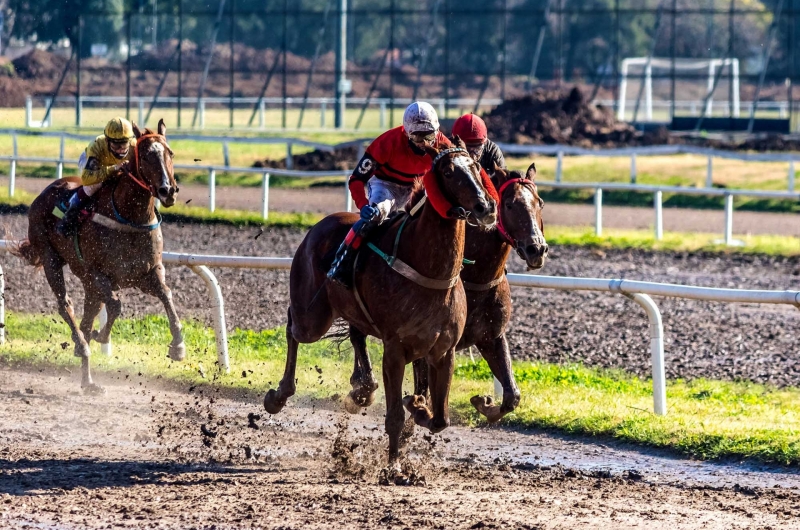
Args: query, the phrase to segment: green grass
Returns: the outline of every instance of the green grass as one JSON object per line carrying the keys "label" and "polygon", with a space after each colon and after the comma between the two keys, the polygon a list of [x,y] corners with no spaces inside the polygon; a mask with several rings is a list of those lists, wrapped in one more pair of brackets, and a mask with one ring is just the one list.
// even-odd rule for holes
{"label": "green grass", "polygon": [[[778,388],[744,382],[727,382],[704,380],[672,380],[667,385],[668,416],[652,415],[652,382],[619,370],[594,369],[577,364],[561,365],[516,361],[513,368],[522,393],[520,407],[503,421],[508,426],[539,428],[585,436],[604,436],[647,446],[670,449],[678,453],[706,459],[719,458],[751,459],[788,465],[800,463],[800,389]],[[245,389],[257,395],[276,385],[284,369],[285,344],[283,328],[258,332],[235,329],[230,335],[231,374],[218,374],[215,368],[216,358],[213,331],[193,321],[184,323],[188,355],[184,363],[171,362],[165,354],[170,335],[165,317],[150,316],[139,319],[118,321],[114,331],[114,354],[109,358],[96,352],[92,359],[94,370],[133,379],[160,377],[183,384],[215,384],[226,388]],[[7,314],[7,345],[0,347],[0,363],[66,367],[76,374],[80,362],[73,356],[66,325],[56,317],[12,313]],[[301,345],[298,366],[298,398],[335,399],[348,391],[352,354],[324,340],[314,345]],[[473,362],[459,356],[450,399],[454,420],[474,426],[484,422],[468,402],[471,396],[491,392],[491,375],[484,361]],[[368,346],[375,366],[381,366],[379,345],[371,341]],[[380,396],[374,410],[380,415],[383,400]],[[406,389],[410,389],[410,370],[406,370]]]}
{"label": "green grass", "polygon": [[228,224],[236,226],[257,226],[290,227],[305,229],[309,228],[318,222],[323,217],[318,214],[308,213],[270,212],[268,220],[263,219],[259,213],[241,210],[218,210],[211,212],[206,208],[189,206],[182,204],[176,204],[175,206],[161,209],[164,220],[171,223],[215,223]]}

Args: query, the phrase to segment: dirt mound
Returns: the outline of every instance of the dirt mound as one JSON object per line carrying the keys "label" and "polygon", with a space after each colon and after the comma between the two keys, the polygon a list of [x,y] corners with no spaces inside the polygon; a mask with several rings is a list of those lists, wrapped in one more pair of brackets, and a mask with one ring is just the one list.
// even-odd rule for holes
{"label": "dirt mound", "polygon": [[61,74],[68,60],[68,59],[57,54],[35,49],[27,54],[23,55],[12,61],[17,76],[24,79],[49,79],[58,78]]}
{"label": "dirt mound", "polygon": [[[358,148],[354,146],[335,150],[332,152],[316,150],[303,154],[293,156],[293,169],[304,171],[319,171],[348,170],[354,168],[357,162]],[[275,168],[286,169],[286,159],[276,160],[266,159],[257,161],[253,165],[253,167],[262,168]]]}
{"label": "dirt mound", "polygon": [[669,135],[664,131],[643,134],[627,123],[617,122],[611,109],[588,103],[583,93],[577,86],[569,90],[559,90],[537,89],[533,94],[517,99],[507,100],[483,117],[487,125],[490,137],[501,142],[520,144],[552,144],[573,145],[590,148],[613,147],[623,145],[648,145],[658,143],[669,143]]}
{"label": "dirt mound", "polygon": [[681,139],[687,143],[704,147],[740,151],[772,152],[781,151],[792,151],[796,152],[800,151],[800,137],[796,136],[787,136],[775,134],[769,134],[749,138],[742,140],[723,140],[689,137],[685,137]]}
{"label": "dirt mound", "polygon": [[29,82],[25,80],[17,79],[10,77],[0,76],[0,101],[4,106],[21,107],[25,104],[25,96],[30,93]]}

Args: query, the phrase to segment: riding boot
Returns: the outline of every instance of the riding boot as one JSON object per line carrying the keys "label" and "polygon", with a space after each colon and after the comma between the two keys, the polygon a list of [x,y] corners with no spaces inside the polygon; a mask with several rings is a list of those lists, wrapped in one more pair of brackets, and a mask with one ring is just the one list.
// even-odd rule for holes
{"label": "riding boot", "polygon": [[379,222],[375,221],[367,221],[360,219],[353,226],[340,246],[337,252],[327,276],[331,280],[349,289],[352,288],[353,266],[359,248],[364,239],[372,229]]}
{"label": "riding boot", "polygon": [[71,195],[67,205],[67,208],[62,219],[56,224],[56,232],[65,237],[71,237],[76,233],[79,226],[79,217],[82,207],[89,202],[90,197],[85,193],[82,187],[81,187]]}

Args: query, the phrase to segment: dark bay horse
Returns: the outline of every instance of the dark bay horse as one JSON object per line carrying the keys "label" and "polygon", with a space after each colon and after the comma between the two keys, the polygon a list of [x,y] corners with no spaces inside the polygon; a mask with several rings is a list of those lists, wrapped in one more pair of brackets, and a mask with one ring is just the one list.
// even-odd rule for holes
{"label": "dark bay horse", "polygon": [[[491,422],[499,421],[503,416],[514,410],[519,403],[520,393],[513,376],[509,348],[504,334],[511,315],[510,288],[505,275],[505,265],[512,248],[524,260],[531,271],[544,266],[548,250],[544,235],[542,211],[545,202],[539,197],[535,183],[536,169],[532,163],[524,176],[518,171],[508,172],[496,166],[492,180],[498,191],[499,197],[497,224],[489,229],[468,225],[465,237],[465,258],[475,264],[465,266],[460,275],[466,292],[467,304],[467,322],[456,350],[477,346],[495,376],[503,386],[503,400],[501,405],[495,405],[491,396],[474,396],[471,400],[472,405]],[[414,360],[415,395],[424,396],[428,393],[428,368],[423,359]],[[364,391],[354,390],[345,402],[347,412],[355,413],[371,403],[374,398],[363,399]],[[363,380],[363,370],[371,370],[369,358],[359,348],[354,359],[355,364],[352,382]],[[422,196],[416,192],[409,204],[414,205]],[[375,387],[366,390],[376,391]]]}
{"label": "dark bay horse", "polygon": [[[395,472],[399,467],[400,437],[405,417],[403,406],[408,409],[417,424],[437,433],[449,425],[448,395],[454,366],[455,349],[466,321],[466,297],[459,278],[462,262],[466,219],[488,226],[494,224],[496,216],[495,191],[462,147],[441,151],[429,150],[434,166],[424,179],[427,194],[440,197],[450,208],[444,211],[429,200],[415,217],[402,215],[385,223],[386,227],[371,240],[374,247],[384,254],[386,261],[375,251],[363,247],[354,268],[354,289],[347,289],[325,279],[336,249],[359,216],[342,212],[326,217],[310,230],[296,252],[290,274],[290,304],[286,329],[288,348],[285,371],[277,390],[271,389],[264,398],[265,409],[272,414],[278,413],[297,389],[295,375],[298,343],[315,343],[329,330],[335,318],[340,317],[350,323],[350,339],[356,352],[366,358],[366,334],[374,335],[384,342],[383,375],[387,406],[385,428],[389,438],[389,464]],[[402,387],[405,365],[422,358],[428,363],[432,408],[413,396],[402,397]],[[375,390],[370,365],[356,386]],[[397,237],[402,226],[402,237]]]}
{"label": "dark bay horse", "polygon": [[[164,304],[172,333],[169,355],[173,360],[183,360],[186,355],[181,326],[172,301],[172,294],[165,282],[165,272],[161,260],[163,245],[159,216],[155,207],[156,197],[166,207],[174,205],[178,190],[173,171],[173,154],[167,142],[164,121],[159,120],[157,134],[146,128],[143,134],[134,123],[133,128],[137,140],[132,161],[127,173],[108,181],[97,194],[91,220],[84,221],[75,237],[63,237],[56,232],[57,212],[81,183],[79,178],[66,178],[53,182],[34,200],[29,211],[28,238],[20,242],[14,253],[28,261],[31,265],[43,267],[47,280],[57,299],[59,313],[71,329],[75,355],[82,360],[82,387],[87,391],[103,390],[92,382],[89,363],[91,340],[108,343],[111,330],[122,309],[118,294],[120,288],[133,287],[158,298]],[[79,328],[65,284],[63,269],[65,263],[82,282],[85,292],[83,316]],[[109,316],[102,330],[93,331],[93,323],[104,302]]]}
{"label": "dark bay horse", "polygon": [[[548,251],[542,217],[543,200],[539,197],[535,183],[536,171],[535,165],[531,163],[524,177],[519,171],[507,172],[499,168],[495,169],[493,180],[500,196],[497,225],[489,231],[469,226],[466,233],[465,257],[476,264],[464,266],[461,276],[466,292],[468,309],[467,322],[456,350],[476,346],[503,388],[503,401],[498,407],[490,396],[474,396],[471,400],[472,405],[491,422],[499,421],[502,417],[515,409],[519,402],[520,392],[513,375],[509,348],[505,333],[511,314],[511,301],[510,288],[505,275],[505,265],[512,248],[526,263],[529,270],[540,269],[544,265]],[[415,394],[425,395],[428,387],[427,368],[424,363],[414,362]]]}

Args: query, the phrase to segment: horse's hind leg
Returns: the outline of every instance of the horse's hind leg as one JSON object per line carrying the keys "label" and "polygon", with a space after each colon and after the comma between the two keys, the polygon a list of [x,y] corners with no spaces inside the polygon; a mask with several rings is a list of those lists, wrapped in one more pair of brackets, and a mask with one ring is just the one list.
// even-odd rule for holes
{"label": "horse's hind leg", "polygon": [[165,281],[165,273],[163,265],[159,264],[156,268],[152,269],[150,273],[139,286],[140,290],[147,294],[157,297],[163,303],[168,318],[172,337],[168,352],[169,357],[173,360],[178,361],[184,360],[186,356],[186,350],[182,332],[182,326],[174,306],[171,291]]}
{"label": "horse's hind leg", "polygon": [[91,290],[95,291],[99,296],[101,301],[105,303],[107,318],[106,324],[97,333],[93,338],[98,342],[102,344],[107,344],[110,338],[110,334],[116,319],[120,316],[122,304],[117,293],[113,289],[112,281],[105,275],[96,271],[90,271],[88,281],[92,284],[89,286],[85,286],[87,293]]}
{"label": "horse's hind leg", "polygon": [[358,413],[362,408],[369,407],[374,401],[375,395],[378,385],[374,377],[371,362],[366,345],[366,335],[351,324],[349,332],[350,341],[354,349],[354,371],[351,377],[350,382],[353,388],[346,398],[344,403],[346,411],[352,414]]}
{"label": "horse's hind leg", "polygon": [[67,294],[64,278],[63,267],[64,263],[52,249],[46,252],[43,266],[46,278],[57,300],[58,313],[66,322],[70,328],[72,339],[75,345],[74,354],[81,359],[82,367],[82,377],[81,386],[87,391],[97,391],[102,389],[93,383],[89,364],[90,352],[88,344],[78,326],[74,313],[71,301]]}
{"label": "horse's hind leg", "polygon": [[412,415],[416,424],[429,429],[432,433],[437,433],[449,426],[449,392],[454,368],[455,350],[451,349],[435,363],[428,363],[428,372],[431,400],[430,409],[426,404],[423,396],[416,395],[406,396],[403,401],[406,408]]}
{"label": "horse's hind leg", "polygon": [[295,394],[296,390],[296,384],[295,379],[297,355],[299,343],[295,338],[292,331],[292,311],[289,307],[286,329],[287,349],[287,356],[284,374],[280,382],[277,390],[271,388],[264,397],[264,408],[271,414],[278,414],[286,404],[288,398]]}
{"label": "horse's hind leg", "polygon": [[94,320],[100,312],[102,305],[102,296],[93,286],[84,284],[85,297],[84,300],[84,310],[80,325],[80,329],[85,339],[88,343],[97,338],[97,332],[93,332]]}
{"label": "horse's hind leg", "polygon": [[520,392],[514,378],[508,344],[504,334],[497,338],[477,344],[478,348],[495,376],[501,384],[503,389],[503,400],[500,406],[494,404],[491,396],[473,396],[470,401],[472,405],[492,423],[498,421],[504,416],[515,409],[520,399]]}

